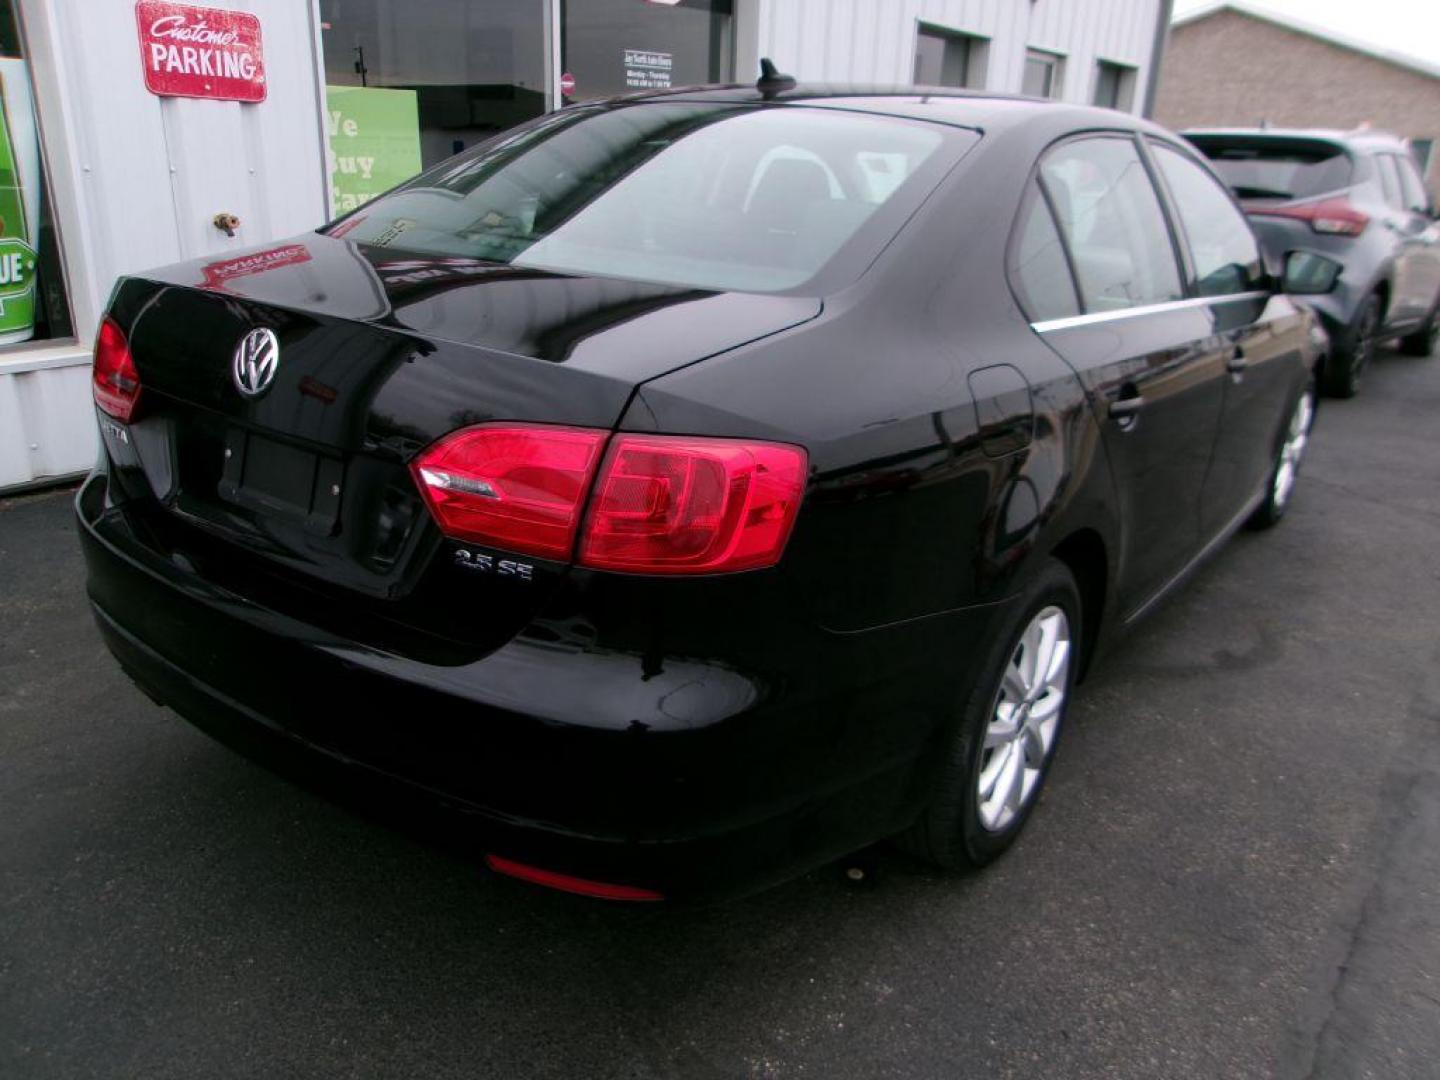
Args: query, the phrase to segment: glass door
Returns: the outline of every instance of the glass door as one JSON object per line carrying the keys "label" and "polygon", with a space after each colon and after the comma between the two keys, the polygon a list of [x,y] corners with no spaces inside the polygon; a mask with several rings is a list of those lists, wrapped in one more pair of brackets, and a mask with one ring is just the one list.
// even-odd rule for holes
{"label": "glass door", "polygon": [[544,113],[550,104],[547,57],[549,0],[319,0],[325,62],[331,191],[337,213],[352,209],[421,170],[518,123]]}
{"label": "glass door", "polygon": [[647,90],[660,90],[688,85],[731,81],[734,77],[734,21],[732,0],[561,0],[561,91],[564,104]]}

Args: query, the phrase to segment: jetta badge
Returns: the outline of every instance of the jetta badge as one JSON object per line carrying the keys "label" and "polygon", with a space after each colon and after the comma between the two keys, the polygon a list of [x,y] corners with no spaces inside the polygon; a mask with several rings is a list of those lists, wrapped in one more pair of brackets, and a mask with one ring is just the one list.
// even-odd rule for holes
{"label": "jetta badge", "polygon": [[233,380],[238,390],[247,397],[256,397],[264,393],[274,381],[278,365],[279,353],[278,339],[273,331],[267,328],[257,328],[249,332],[240,342],[235,351],[232,367]]}

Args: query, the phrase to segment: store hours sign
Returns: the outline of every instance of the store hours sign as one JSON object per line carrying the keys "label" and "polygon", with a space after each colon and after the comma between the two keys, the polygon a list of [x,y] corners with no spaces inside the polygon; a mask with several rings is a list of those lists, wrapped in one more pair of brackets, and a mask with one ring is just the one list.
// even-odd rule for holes
{"label": "store hours sign", "polygon": [[139,0],[135,8],[146,87],[155,95],[218,99],[254,103],[265,101],[267,90],[259,19],[251,13],[173,3],[166,0]]}
{"label": "store hours sign", "polygon": [[624,52],[625,84],[628,89],[668,89],[672,86],[673,54],[650,50],[626,48]]}

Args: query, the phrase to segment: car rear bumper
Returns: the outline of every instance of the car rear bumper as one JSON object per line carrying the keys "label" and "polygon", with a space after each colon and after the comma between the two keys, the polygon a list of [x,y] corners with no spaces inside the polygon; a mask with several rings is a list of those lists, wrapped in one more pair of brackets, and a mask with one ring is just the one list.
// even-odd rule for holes
{"label": "car rear bumper", "polygon": [[[150,695],[233,747],[262,758],[271,750],[421,796],[459,811],[479,850],[586,879],[640,886],[674,898],[744,891],[787,877],[903,828],[919,809],[955,683],[953,657],[971,655],[995,608],[977,609],[863,635],[825,634],[793,651],[807,670],[754,676],[721,661],[612,655],[519,638],[473,663],[445,667],[367,647],[219,588],[188,570],[183,560],[150,550],[131,533],[124,508],[105,504],[105,477],[97,473],[76,497],[91,602],[105,642],[127,672]],[[928,654],[936,647],[953,659],[943,668]]]}

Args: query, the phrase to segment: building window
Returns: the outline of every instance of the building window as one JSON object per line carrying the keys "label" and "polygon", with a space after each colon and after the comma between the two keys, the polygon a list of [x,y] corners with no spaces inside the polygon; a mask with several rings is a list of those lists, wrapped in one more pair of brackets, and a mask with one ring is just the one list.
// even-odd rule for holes
{"label": "building window", "polygon": [[524,120],[543,114],[548,104],[548,3],[544,0],[410,0],[402,7],[387,0],[319,0],[327,89],[327,122],[332,202],[336,211],[348,211],[433,164]]}
{"label": "building window", "polygon": [[988,41],[980,37],[956,32],[922,23],[917,32],[913,82],[917,85],[940,86],[962,88],[980,88],[984,86]]}
{"label": "building window", "polygon": [[1102,107],[1129,112],[1133,106],[1135,78],[1136,73],[1133,67],[1100,60],[1097,64],[1093,104]]}
{"label": "building window", "polygon": [[24,56],[15,0],[0,0],[0,346],[73,336],[60,253],[47,192],[28,62]]}
{"label": "building window", "polygon": [[1057,98],[1061,95],[1063,87],[1063,57],[1057,54],[1033,49],[1026,52],[1021,93],[1026,95],[1044,98]]}
{"label": "building window", "polygon": [[567,104],[641,91],[729,81],[734,79],[733,0],[647,0],[561,0],[561,103]]}

